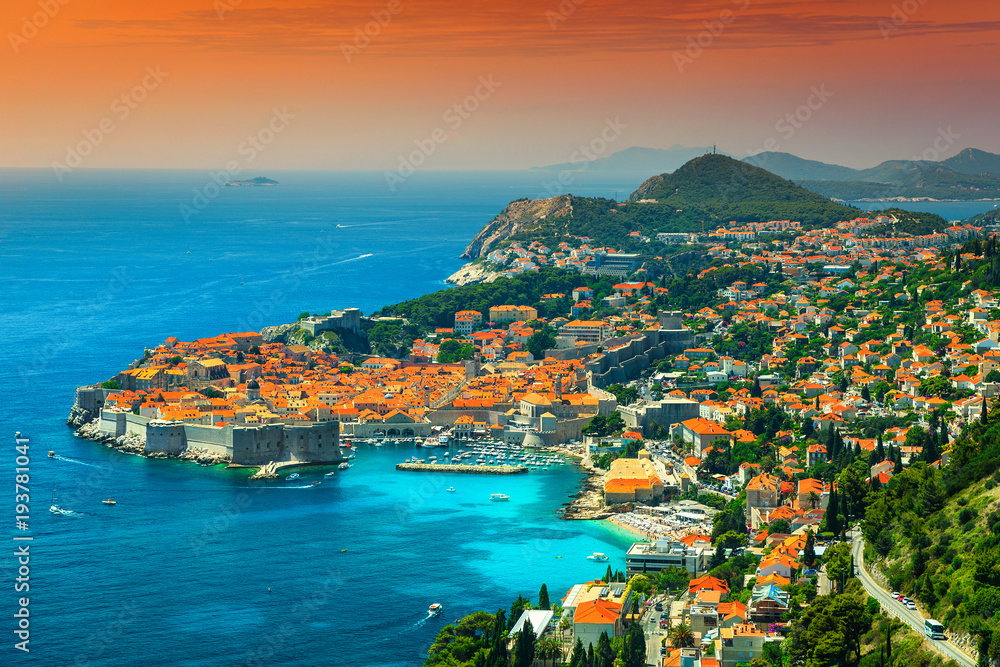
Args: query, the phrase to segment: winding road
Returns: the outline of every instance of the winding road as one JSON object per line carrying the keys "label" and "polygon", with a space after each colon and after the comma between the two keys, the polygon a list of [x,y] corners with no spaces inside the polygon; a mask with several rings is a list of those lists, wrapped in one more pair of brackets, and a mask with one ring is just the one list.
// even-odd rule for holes
{"label": "winding road", "polygon": [[917,610],[908,610],[903,604],[896,600],[876,582],[865,569],[863,556],[864,544],[863,538],[855,531],[855,536],[852,542],[852,551],[857,569],[859,579],[868,593],[879,601],[884,611],[897,617],[908,625],[929,644],[946,656],[964,667],[976,667],[976,662],[954,644],[949,641],[941,640],[932,640],[924,636],[924,623],[925,619]]}

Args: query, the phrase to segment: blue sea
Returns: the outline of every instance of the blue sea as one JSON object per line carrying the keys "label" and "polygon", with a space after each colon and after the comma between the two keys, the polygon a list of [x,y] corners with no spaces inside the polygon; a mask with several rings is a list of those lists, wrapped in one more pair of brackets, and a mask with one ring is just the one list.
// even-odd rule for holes
{"label": "blue sea", "polygon": [[[321,470],[303,474],[300,482],[248,483],[246,473],[125,455],[75,437],[64,423],[77,386],[107,379],[170,335],[186,339],[292,321],[298,313],[354,306],[366,312],[445,287],[443,280],[463,263],[457,257],[474,234],[514,198],[547,196],[542,174],[528,172],[418,173],[392,192],[380,173],[270,172],[280,187],[212,189],[207,171],[78,171],[59,184],[49,171],[0,170],[0,368],[2,443],[0,469],[10,495],[3,503],[8,540],[0,561],[1,664],[78,665],[420,665],[439,628],[473,610],[505,608],[520,593],[535,599],[543,581],[556,601],[575,583],[601,576],[607,566],[585,560],[594,550],[609,553],[615,569],[624,569],[624,549],[633,539],[599,523],[561,521],[556,514],[584,477],[573,465],[513,477],[428,475],[396,472],[393,465],[414,454],[412,447],[361,448],[353,468],[326,479]],[[30,436],[30,531],[14,529],[14,430]],[[574,194],[626,197],[642,177],[583,173],[569,186]],[[15,593],[14,535],[31,535],[30,592]],[[13,649],[17,597],[30,597],[30,655]],[[213,195],[184,220],[197,192]],[[48,512],[53,496],[72,516]],[[445,613],[428,620],[427,607],[437,601]],[[490,493],[510,494],[510,503],[489,502]]]}
{"label": "blue sea", "polygon": [[[366,312],[445,287],[443,279],[463,264],[457,257],[474,234],[512,199],[555,195],[543,172],[419,172],[390,192],[381,173],[270,172],[282,185],[271,188],[213,188],[207,171],[78,171],[59,182],[46,170],[0,170],[0,314],[0,417],[7,449],[0,449],[0,474],[13,481],[15,429],[30,437],[30,531],[15,531],[13,483],[4,502],[9,536],[30,534],[30,655],[13,650],[16,564],[12,539],[0,558],[0,614],[6,619],[1,664],[58,665],[420,665],[440,626],[474,610],[506,607],[519,593],[535,598],[543,581],[556,601],[575,583],[602,575],[606,566],[585,560],[592,551],[608,552],[616,569],[624,569],[623,552],[633,538],[599,523],[561,521],[555,513],[583,480],[578,469],[568,466],[511,477],[399,474],[393,467],[415,452],[409,447],[362,448],[353,468],[326,479],[318,469],[296,482],[248,483],[245,473],[124,455],[73,436],[64,423],[78,385],[107,379],[169,335],[188,339],[291,321],[300,313],[355,306]],[[568,192],[623,198],[643,180],[642,174],[574,173]],[[53,496],[74,515],[53,515],[47,510]],[[426,610],[435,601],[446,611],[428,620]],[[487,500],[498,491],[512,496],[507,504]],[[119,502],[112,508],[100,504],[108,496]]]}

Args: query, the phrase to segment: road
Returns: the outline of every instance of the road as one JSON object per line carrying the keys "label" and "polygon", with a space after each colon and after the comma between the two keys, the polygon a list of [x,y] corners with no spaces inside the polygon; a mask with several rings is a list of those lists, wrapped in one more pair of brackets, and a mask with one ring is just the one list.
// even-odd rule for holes
{"label": "road", "polygon": [[902,620],[927,642],[942,653],[964,667],[976,667],[976,662],[956,646],[949,641],[939,640],[930,640],[924,636],[924,623],[925,619],[917,610],[908,610],[872,579],[864,566],[863,554],[864,542],[860,535],[856,535],[852,543],[852,548],[854,559],[858,569],[858,577],[868,593],[878,599],[883,609]]}
{"label": "road", "polygon": [[[661,649],[661,640],[666,634],[666,630],[659,630],[659,619],[661,612],[655,611],[655,606],[650,606],[643,618],[643,629],[647,644],[647,651],[646,666],[654,666],[662,664]],[[668,613],[670,609],[669,598],[663,594],[655,596],[652,600],[653,604],[663,603],[664,610]]]}

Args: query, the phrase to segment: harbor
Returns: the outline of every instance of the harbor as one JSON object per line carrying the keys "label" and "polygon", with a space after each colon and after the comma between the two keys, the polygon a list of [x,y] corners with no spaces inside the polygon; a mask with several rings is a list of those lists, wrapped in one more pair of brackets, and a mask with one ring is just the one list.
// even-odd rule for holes
{"label": "harbor", "polygon": [[416,472],[432,472],[501,475],[506,475],[527,473],[529,469],[522,466],[510,466],[506,465],[484,466],[457,464],[404,463],[400,463],[395,465],[397,470]]}

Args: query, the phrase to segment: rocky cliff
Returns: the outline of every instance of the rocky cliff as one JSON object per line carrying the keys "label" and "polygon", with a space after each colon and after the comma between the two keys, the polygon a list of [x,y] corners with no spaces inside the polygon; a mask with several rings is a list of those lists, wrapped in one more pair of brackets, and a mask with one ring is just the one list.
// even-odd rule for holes
{"label": "rocky cliff", "polygon": [[459,286],[492,282],[501,276],[501,274],[488,268],[486,263],[468,263],[445,280],[446,283]]}
{"label": "rocky cliff", "polygon": [[485,254],[497,243],[515,234],[539,220],[551,216],[568,216],[572,214],[571,198],[567,196],[561,196],[546,199],[534,200],[523,199],[512,202],[477,234],[467,247],[460,257],[464,259],[475,259]]}

